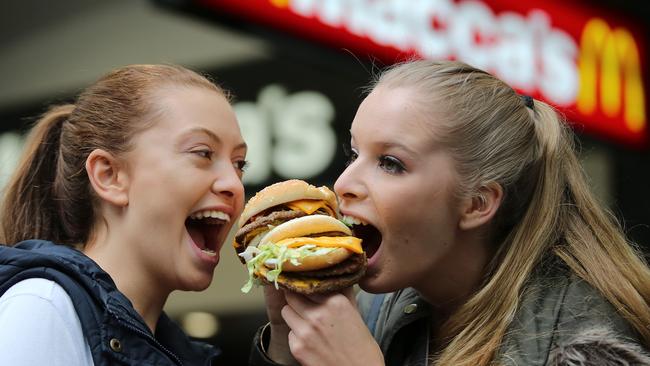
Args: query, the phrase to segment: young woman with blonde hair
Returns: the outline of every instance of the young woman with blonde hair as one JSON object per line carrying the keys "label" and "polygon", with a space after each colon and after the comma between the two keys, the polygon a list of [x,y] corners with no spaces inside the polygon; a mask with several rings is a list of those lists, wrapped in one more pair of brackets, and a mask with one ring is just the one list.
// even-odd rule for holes
{"label": "young woman with blonde hair", "polygon": [[[397,65],[381,75],[359,108],[351,127],[351,152],[349,164],[335,184],[342,213],[358,224],[354,228],[363,241],[369,259],[367,273],[360,283],[361,291],[356,301],[350,293],[308,298],[265,288],[270,325],[258,333],[251,364],[352,365],[484,365],[611,364],[596,352],[589,353],[580,363],[571,363],[564,352],[594,334],[605,334],[609,342],[625,344],[639,365],[649,361],[641,349],[650,347],[650,271],[638,249],[628,243],[615,220],[593,196],[574,151],[572,134],[548,104],[518,94],[502,81],[485,72],[460,62],[415,61]],[[604,339],[594,338],[596,350]]]}
{"label": "young woman with blonde hair", "polygon": [[82,92],[73,104],[52,108],[36,123],[28,140],[22,160],[5,193],[1,215],[2,241],[8,246],[0,246],[0,365],[210,365],[218,352],[209,345],[192,341],[162,311],[167,298],[173,290],[203,291],[211,283],[221,247],[233,222],[243,208],[242,170],[245,164],[246,148],[226,92],[201,75],[179,66],[157,65],[131,65],[112,71]]}

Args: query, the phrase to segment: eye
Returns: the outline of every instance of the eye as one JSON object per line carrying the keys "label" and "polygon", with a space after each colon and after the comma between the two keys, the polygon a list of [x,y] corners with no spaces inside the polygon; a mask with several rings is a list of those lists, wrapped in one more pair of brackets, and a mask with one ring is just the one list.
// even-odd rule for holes
{"label": "eye", "polygon": [[385,171],[390,174],[397,175],[404,173],[406,169],[403,163],[397,158],[392,156],[387,155],[383,155],[378,158],[379,163],[379,167]]}
{"label": "eye", "polygon": [[197,150],[192,150],[191,153],[199,156],[199,157],[211,160],[214,153],[212,150],[208,149],[199,149]]}
{"label": "eye", "polygon": [[343,148],[345,154],[347,158],[345,166],[347,167],[348,166],[354,162],[357,158],[358,157],[358,153],[355,149],[348,145],[344,145]]}
{"label": "eye", "polygon": [[241,159],[243,160],[238,160],[233,162],[233,164],[234,168],[240,172],[242,174],[247,170],[250,164],[249,161],[245,160]]}

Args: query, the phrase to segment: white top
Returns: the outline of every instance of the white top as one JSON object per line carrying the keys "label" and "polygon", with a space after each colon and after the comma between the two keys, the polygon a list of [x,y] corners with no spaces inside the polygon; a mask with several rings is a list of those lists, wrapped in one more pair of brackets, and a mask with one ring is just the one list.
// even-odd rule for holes
{"label": "white top", "polygon": [[33,278],[19,282],[10,288],[0,298],[0,365],[27,366],[37,365],[68,366],[84,366],[93,365],[91,352],[83,334],[81,324],[70,297],[61,286],[50,280],[38,278]]}

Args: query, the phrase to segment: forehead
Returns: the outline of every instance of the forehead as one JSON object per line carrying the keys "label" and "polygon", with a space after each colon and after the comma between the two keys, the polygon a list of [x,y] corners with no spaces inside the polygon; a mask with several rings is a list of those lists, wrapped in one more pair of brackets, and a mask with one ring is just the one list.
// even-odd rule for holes
{"label": "forehead", "polygon": [[211,132],[222,141],[236,145],[243,142],[235,114],[225,97],[218,92],[200,87],[183,87],[165,86],[154,91],[151,95],[151,114],[148,119],[149,123],[136,135],[135,140],[141,140],[146,139],[148,145],[154,145],[158,143],[162,146],[168,144],[169,139],[177,139],[179,135],[185,135],[187,131],[203,129]]}
{"label": "forehead", "polygon": [[413,89],[401,87],[395,88],[378,86],[364,99],[359,108],[352,125],[351,131],[354,138],[368,138],[373,140],[390,141],[397,140],[405,144],[425,147],[435,143],[436,132],[439,128],[434,113],[435,109],[431,106],[423,108],[421,100]]}
{"label": "forehead", "polygon": [[166,87],[158,90],[154,93],[152,102],[155,115],[154,118],[155,122],[171,130],[184,129],[189,125],[203,127],[220,133],[239,132],[237,121],[232,108],[224,96],[215,91],[200,87]]}
{"label": "forehead", "polygon": [[191,120],[197,122],[208,120],[212,122],[219,121],[230,122],[230,118],[232,113],[232,109],[225,97],[217,92],[206,88],[191,86],[171,86],[160,87],[152,93],[152,102],[153,108],[158,114],[158,119],[165,119],[177,121],[175,123]]}

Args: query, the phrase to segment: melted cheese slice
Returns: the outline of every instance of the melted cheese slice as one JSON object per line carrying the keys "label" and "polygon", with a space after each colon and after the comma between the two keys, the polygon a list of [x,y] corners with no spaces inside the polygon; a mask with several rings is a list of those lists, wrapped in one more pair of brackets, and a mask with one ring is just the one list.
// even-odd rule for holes
{"label": "melted cheese slice", "polygon": [[278,241],[275,245],[284,245],[292,248],[295,247],[299,247],[304,245],[311,244],[321,247],[342,247],[354,253],[362,254],[363,250],[361,246],[361,239],[350,236],[342,236],[340,237],[307,237],[289,238]]}
{"label": "melted cheese slice", "polygon": [[304,212],[309,215],[316,211],[320,208],[322,208],[328,212],[332,216],[336,216],[331,208],[327,205],[325,201],[319,200],[299,200],[287,203],[285,205],[294,210]]}

